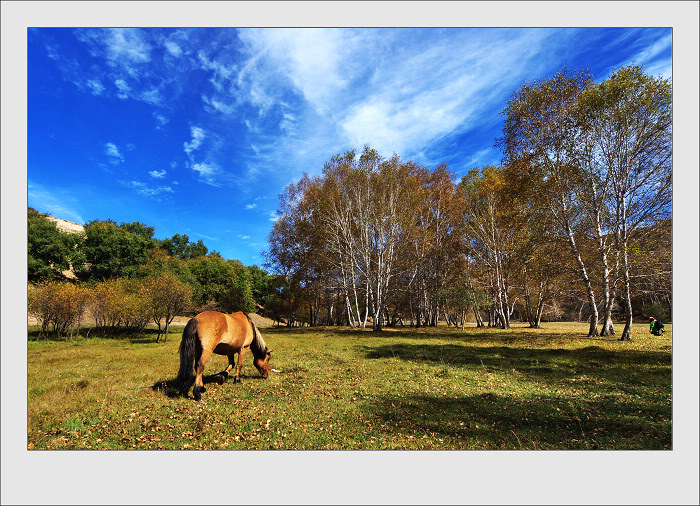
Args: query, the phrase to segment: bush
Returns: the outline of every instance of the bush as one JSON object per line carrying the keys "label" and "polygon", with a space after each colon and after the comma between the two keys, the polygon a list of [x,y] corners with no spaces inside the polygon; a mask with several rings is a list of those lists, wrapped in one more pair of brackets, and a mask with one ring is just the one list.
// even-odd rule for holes
{"label": "bush", "polygon": [[68,337],[72,339],[74,327],[79,324],[86,309],[91,301],[92,294],[89,289],[69,283],[45,282],[36,285],[30,286],[29,291],[28,311],[30,315],[35,316],[39,321],[41,329],[40,336],[46,335],[50,325],[57,337],[63,335],[70,327],[70,333]]}
{"label": "bush", "polygon": [[95,321],[95,326],[103,328],[135,330],[143,330],[151,318],[149,303],[146,295],[143,281],[123,278],[106,281],[96,285],[93,291],[93,301],[89,308]]}
{"label": "bush", "polygon": [[642,321],[647,321],[652,316],[662,322],[668,323],[671,319],[671,309],[666,305],[659,303],[652,303],[654,304],[649,304],[642,307],[639,315],[635,315],[635,320]]}

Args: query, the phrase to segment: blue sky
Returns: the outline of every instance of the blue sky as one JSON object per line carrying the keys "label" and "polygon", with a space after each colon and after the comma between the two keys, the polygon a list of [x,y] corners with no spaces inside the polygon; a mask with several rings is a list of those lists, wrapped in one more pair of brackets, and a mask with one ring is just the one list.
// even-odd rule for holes
{"label": "blue sky", "polygon": [[643,64],[649,75],[671,77],[672,29],[513,28],[261,29],[102,29],[36,28],[28,30],[28,204],[40,211],[78,223],[108,219],[120,222],[140,221],[155,228],[155,236],[162,239],[179,232],[247,265],[261,264],[282,189],[305,173],[319,174],[330,156],[368,144],[387,157],[395,154],[432,168],[444,160],[459,177],[471,168],[499,163],[502,154],[493,146],[502,129],[502,112],[511,93],[524,82],[548,78],[561,68],[589,69],[598,82],[626,64]]}

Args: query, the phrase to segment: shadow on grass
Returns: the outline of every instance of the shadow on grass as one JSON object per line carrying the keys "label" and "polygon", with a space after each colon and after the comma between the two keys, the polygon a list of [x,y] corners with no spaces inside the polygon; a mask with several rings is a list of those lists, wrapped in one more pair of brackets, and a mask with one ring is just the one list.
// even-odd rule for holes
{"label": "shadow on grass", "polygon": [[262,334],[281,335],[292,334],[306,336],[314,336],[320,338],[355,337],[359,339],[404,338],[415,340],[447,339],[464,342],[486,340],[490,343],[512,344],[520,342],[531,342],[535,339],[544,341],[555,340],[561,342],[585,338],[594,341],[617,341],[617,337],[587,337],[586,330],[582,327],[580,333],[570,333],[564,334],[545,329],[535,329],[527,327],[517,327],[509,331],[494,327],[468,327],[461,331],[458,327],[441,326],[435,327],[412,327],[406,326],[384,327],[381,331],[375,332],[369,327],[363,329],[359,328],[327,326],[307,327],[269,327],[261,329]]}
{"label": "shadow on grass", "polygon": [[[54,333],[40,335],[40,330],[28,330],[28,340],[34,342],[77,342],[83,340],[90,340],[99,339],[121,341],[128,342],[134,344],[156,343],[158,337],[158,333],[157,329],[148,328],[141,330],[132,330],[105,328],[83,327],[73,335],[71,340],[70,336],[58,336]],[[179,340],[183,329],[179,327],[170,330],[168,337],[168,341],[175,339]],[[164,343],[164,337],[161,333],[160,339],[157,343]]]}
{"label": "shadow on grass", "polygon": [[[184,386],[180,387],[177,382],[173,379],[160,380],[149,386],[153,391],[163,391],[166,396],[173,398],[178,397],[193,398],[189,393],[194,384],[195,379],[193,376]],[[233,383],[233,377],[224,375],[222,371],[214,374],[204,375],[202,378],[204,385],[215,383],[222,386],[225,382]],[[260,376],[247,376],[241,373],[241,380],[264,379]]]}
{"label": "shadow on grass", "polygon": [[[439,327],[423,327],[417,328],[405,326],[389,327],[384,327],[382,331],[374,332],[370,326],[364,329],[359,328],[328,326],[304,327],[282,327],[269,327],[260,329],[263,334],[280,335],[291,334],[307,336],[315,336],[319,338],[357,337],[358,338],[412,338],[416,339],[427,338],[454,338],[456,330],[455,328]],[[487,335],[485,332],[482,337]]]}
{"label": "shadow on grass", "polygon": [[453,367],[479,368],[487,372],[500,372],[515,371],[543,380],[560,380],[569,378],[573,375],[584,375],[614,381],[634,378],[642,374],[645,378],[660,375],[660,380],[667,379],[670,386],[671,354],[657,351],[616,350],[612,351],[595,346],[590,346],[577,349],[541,349],[500,346],[482,347],[452,344],[429,345],[401,343],[377,346],[361,346],[367,359],[393,358],[407,361],[430,363]]}
{"label": "shadow on grass", "polygon": [[439,397],[423,395],[381,397],[366,407],[371,415],[379,419],[383,431],[392,434],[412,435],[418,438],[425,434],[434,438],[451,438],[457,446],[479,449],[672,449],[672,434],[669,407],[659,404],[648,405],[642,400],[621,404],[613,397],[604,396],[593,399],[576,399],[575,403],[569,399],[550,396],[534,398],[530,400],[486,393],[486,394],[457,397]]}

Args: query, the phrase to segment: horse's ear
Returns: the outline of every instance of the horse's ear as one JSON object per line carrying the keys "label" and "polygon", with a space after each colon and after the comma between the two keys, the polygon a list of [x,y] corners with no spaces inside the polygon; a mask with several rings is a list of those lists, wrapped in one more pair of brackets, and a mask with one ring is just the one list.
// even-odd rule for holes
{"label": "horse's ear", "polygon": [[273,350],[269,349],[267,351],[268,354],[271,354]]}

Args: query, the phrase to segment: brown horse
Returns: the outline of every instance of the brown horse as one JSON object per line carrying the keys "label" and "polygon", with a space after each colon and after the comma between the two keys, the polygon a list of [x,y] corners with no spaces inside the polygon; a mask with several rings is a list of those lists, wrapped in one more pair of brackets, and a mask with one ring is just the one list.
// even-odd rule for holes
{"label": "brown horse", "polygon": [[[203,384],[203,370],[212,353],[228,356],[229,364],[221,374],[225,381],[235,364],[234,354],[239,354],[233,382],[239,382],[242,363],[249,349],[253,354],[253,362],[263,378],[267,378],[270,372],[269,362],[271,351],[267,347],[260,333],[247,314],[240,312],[229,314],[213,311],[206,311],[191,318],[184,329],[180,349],[180,368],[175,382],[181,393],[185,396],[194,378],[193,393],[195,400],[199,401],[202,393],[206,391]],[[197,373],[193,375],[193,367]]]}

